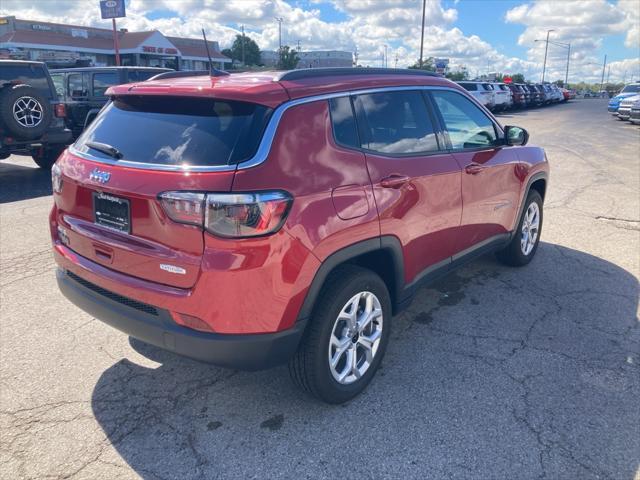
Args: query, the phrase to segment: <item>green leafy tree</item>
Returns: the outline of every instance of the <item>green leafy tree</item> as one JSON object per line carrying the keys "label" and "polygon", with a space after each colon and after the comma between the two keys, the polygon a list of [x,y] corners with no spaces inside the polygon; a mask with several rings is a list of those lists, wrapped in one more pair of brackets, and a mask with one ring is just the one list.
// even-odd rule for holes
{"label": "green leafy tree", "polygon": [[412,65],[407,68],[411,69],[419,69],[429,71],[435,71],[434,58],[432,57],[428,57],[424,59],[423,58],[423,62],[422,67],[421,67],[418,60]]}
{"label": "green leafy tree", "polygon": [[245,35],[245,36],[238,34],[235,38],[231,48],[222,50],[222,53],[233,60],[241,62],[243,61],[243,43],[244,45],[244,65],[260,65],[261,63],[259,47],[255,41]]}
{"label": "green leafy tree", "polygon": [[298,53],[295,49],[290,48],[290,47],[286,45],[282,47],[280,54],[280,59],[278,63],[278,69],[283,70],[290,70],[295,69],[297,65],[299,60]]}
{"label": "green leafy tree", "polygon": [[468,80],[468,72],[465,70],[459,70],[461,71],[447,72],[445,76],[449,79],[453,81],[461,81]]}
{"label": "green leafy tree", "polygon": [[526,83],[524,75],[521,73],[517,73],[512,75],[511,74],[512,82],[515,83]]}

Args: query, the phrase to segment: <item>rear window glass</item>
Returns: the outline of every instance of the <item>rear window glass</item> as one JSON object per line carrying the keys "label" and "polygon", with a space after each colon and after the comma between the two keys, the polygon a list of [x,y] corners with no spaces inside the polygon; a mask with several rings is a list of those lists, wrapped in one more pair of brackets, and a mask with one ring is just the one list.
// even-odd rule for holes
{"label": "rear window glass", "polygon": [[360,144],[358,136],[356,123],[349,97],[339,97],[330,100],[330,107],[331,117],[334,135],[336,142],[340,145],[353,148],[359,148]]}
{"label": "rear window glass", "polygon": [[460,85],[468,91],[478,91],[477,84],[471,83],[460,83]]}
{"label": "rear window glass", "polygon": [[4,63],[0,71],[0,83],[26,84],[36,89],[45,97],[49,99],[53,96],[51,91],[46,73],[42,65],[17,64],[13,65]]}
{"label": "rear window glass", "polygon": [[107,159],[111,157],[87,146],[86,142],[97,142],[109,145],[120,151],[124,160],[151,164],[174,165],[211,166],[234,164],[250,158],[256,151],[271,110],[266,107],[245,102],[217,100],[201,98],[138,96],[124,96],[116,98],[106,106],[77,141],[75,145],[79,151]]}

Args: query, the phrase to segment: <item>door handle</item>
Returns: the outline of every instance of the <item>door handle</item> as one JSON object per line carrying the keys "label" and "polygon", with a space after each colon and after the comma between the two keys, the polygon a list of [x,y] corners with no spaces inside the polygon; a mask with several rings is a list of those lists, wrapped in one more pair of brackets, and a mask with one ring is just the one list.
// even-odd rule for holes
{"label": "door handle", "polygon": [[486,167],[477,163],[473,162],[465,167],[465,172],[468,174],[472,174],[474,175],[479,173],[483,171]]}
{"label": "door handle", "polygon": [[410,180],[410,177],[402,175],[391,175],[381,180],[380,185],[384,188],[392,188],[396,189],[400,187]]}

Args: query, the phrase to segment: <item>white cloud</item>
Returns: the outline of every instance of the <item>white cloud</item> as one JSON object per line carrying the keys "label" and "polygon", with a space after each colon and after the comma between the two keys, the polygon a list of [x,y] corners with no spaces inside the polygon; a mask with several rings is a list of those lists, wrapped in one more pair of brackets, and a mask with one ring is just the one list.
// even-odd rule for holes
{"label": "white cloud", "polygon": [[[604,38],[610,35],[621,35],[625,37],[625,46],[638,49],[640,22],[640,0],[621,0],[616,4],[601,0],[574,0],[570,2],[538,1],[517,6],[507,11],[505,18],[507,22],[525,25],[525,29],[518,39],[518,44],[528,48],[527,59],[537,64],[542,64],[545,50],[545,40],[548,30],[553,29],[549,36],[550,42],[571,43],[570,73],[570,80],[581,79],[589,81],[600,81],[603,59],[595,54],[602,47]],[[546,80],[564,79],[566,70],[567,49],[561,45],[550,43],[548,51]],[[618,65],[626,64],[629,68],[635,63],[633,58],[612,63],[611,80],[619,81],[623,79],[623,72],[618,72]]]}
{"label": "white cloud", "polygon": [[[219,41],[223,48],[230,45],[242,25],[262,49],[276,49],[278,44],[278,25],[274,17],[283,17],[283,43],[294,46],[299,40],[303,49],[325,49],[358,50],[360,64],[380,66],[385,43],[388,47],[388,65],[403,67],[414,63],[419,55],[420,29],[422,2],[418,0],[313,0],[310,7],[304,8],[279,0],[129,0],[127,4],[127,18],[118,20],[118,26],[133,31],[157,29],[168,35],[200,37],[202,27],[206,28],[208,37]],[[520,72],[533,79],[539,79],[545,44],[533,40],[543,38],[548,28],[553,28],[552,40],[572,43],[571,78],[599,79],[596,71],[602,60],[594,55],[606,35],[622,35],[627,48],[637,47],[640,35],[640,0],[620,0],[615,4],[602,0],[574,0],[570,2],[538,1],[517,6],[506,12],[505,21],[524,25],[525,30],[517,41],[528,49],[526,59],[507,56],[477,35],[466,35],[454,25],[458,17],[458,8],[464,8],[464,4],[453,3],[455,8],[445,8],[440,0],[427,1],[424,56],[449,57],[453,68],[466,67],[473,75],[489,71]],[[100,20],[97,0],[42,0],[28,4],[23,0],[0,0],[0,13],[23,18],[110,28],[110,21]],[[551,44],[548,54],[548,79],[564,78],[567,50]],[[329,3],[346,19],[332,23],[324,21],[316,4]],[[148,19],[149,13],[158,11],[176,13],[168,18]],[[620,61],[612,65],[611,78],[618,74]],[[633,68],[633,60],[625,62],[626,68]]]}

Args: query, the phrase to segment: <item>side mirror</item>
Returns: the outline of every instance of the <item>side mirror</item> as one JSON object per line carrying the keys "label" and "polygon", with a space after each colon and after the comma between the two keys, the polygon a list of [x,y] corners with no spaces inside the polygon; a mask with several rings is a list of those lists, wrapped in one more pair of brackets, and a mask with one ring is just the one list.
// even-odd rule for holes
{"label": "side mirror", "polygon": [[520,127],[514,126],[505,126],[504,130],[505,136],[505,143],[510,146],[522,146],[527,144],[529,137],[528,132],[524,129]]}

